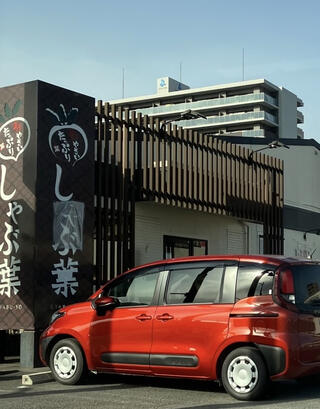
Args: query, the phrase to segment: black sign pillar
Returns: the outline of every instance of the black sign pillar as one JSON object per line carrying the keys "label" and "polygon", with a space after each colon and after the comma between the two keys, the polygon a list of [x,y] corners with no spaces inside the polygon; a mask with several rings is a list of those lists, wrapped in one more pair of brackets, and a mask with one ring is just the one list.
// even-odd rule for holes
{"label": "black sign pillar", "polygon": [[0,330],[22,330],[21,341],[21,366],[33,366],[37,359],[36,342],[37,334],[46,327],[51,314],[62,306],[86,299],[92,291],[93,226],[94,222],[94,99],[77,93],[39,81],[0,88],[0,295]]}

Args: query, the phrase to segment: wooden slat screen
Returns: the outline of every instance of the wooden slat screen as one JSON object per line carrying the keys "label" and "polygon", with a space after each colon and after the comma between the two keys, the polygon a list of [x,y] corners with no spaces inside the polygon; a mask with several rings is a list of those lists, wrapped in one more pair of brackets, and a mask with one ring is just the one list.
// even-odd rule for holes
{"label": "wooden slat screen", "polygon": [[121,272],[134,265],[134,210],[136,201],[153,201],[170,205],[264,223],[264,233],[265,253],[274,254],[283,254],[283,161],[258,153],[251,155],[248,149],[229,143],[220,138],[215,138],[168,124],[162,125],[159,119],[149,118],[140,114],[99,101],[97,106],[96,127],[97,131],[96,186],[96,246],[97,284],[115,276]]}

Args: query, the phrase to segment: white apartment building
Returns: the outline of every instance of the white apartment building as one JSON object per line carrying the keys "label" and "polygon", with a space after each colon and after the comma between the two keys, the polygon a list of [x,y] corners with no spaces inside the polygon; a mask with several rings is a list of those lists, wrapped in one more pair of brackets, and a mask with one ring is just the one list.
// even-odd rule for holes
{"label": "white apartment building", "polygon": [[[157,117],[164,121],[169,119],[186,129],[194,129],[204,133],[209,133],[215,135],[222,135],[250,137],[257,137],[275,139],[291,138],[304,139],[304,133],[299,125],[304,123],[304,116],[298,108],[303,107],[303,101],[292,92],[282,87],[278,87],[265,79],[258,79],[191,89],[187,86],[169,77],[164,77],[157,80],[157,93],[153,95],[135,97],[111,101],[110,104],[121,106],[153,117]],[[190,110],[205,117],[190,118],[185,119],[183,114]]]}

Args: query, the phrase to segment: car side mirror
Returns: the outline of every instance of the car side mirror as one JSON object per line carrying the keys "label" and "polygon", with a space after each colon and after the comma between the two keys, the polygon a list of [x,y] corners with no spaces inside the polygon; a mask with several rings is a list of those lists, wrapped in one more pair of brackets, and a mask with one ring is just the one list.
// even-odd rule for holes
{"label": "car side mirror", "polygon": [[98,315],[104,315],[105,313],[108,309],[112,309],[119,305],[119,300],[113,297],[105,297],[101,296],[103,297],[97,298],[94,302],[94,306],[96,310]]}

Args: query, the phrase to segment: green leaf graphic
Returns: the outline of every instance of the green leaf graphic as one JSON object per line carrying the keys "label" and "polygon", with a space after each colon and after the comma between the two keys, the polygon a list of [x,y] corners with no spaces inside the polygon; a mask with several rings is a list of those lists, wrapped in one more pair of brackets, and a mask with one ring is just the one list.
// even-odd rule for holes
{"label": "green leaf graphic", "polygon": [[4,107],[4,111],[7,118],[10,119],[12,117],[12,113],[10,108],[8,104],[6,103]]}
{"label": "green leaf graphic", "polygon": [[17,100],[12,110],[12,116],[16,116],[16,115],[18,112],[20,108],[21,104],[21,100]]}
{"label": "green leaf graphic", "polygon": [[0,122],[3,122],[4,124],[5,121],[4,117],[0,114]]}

